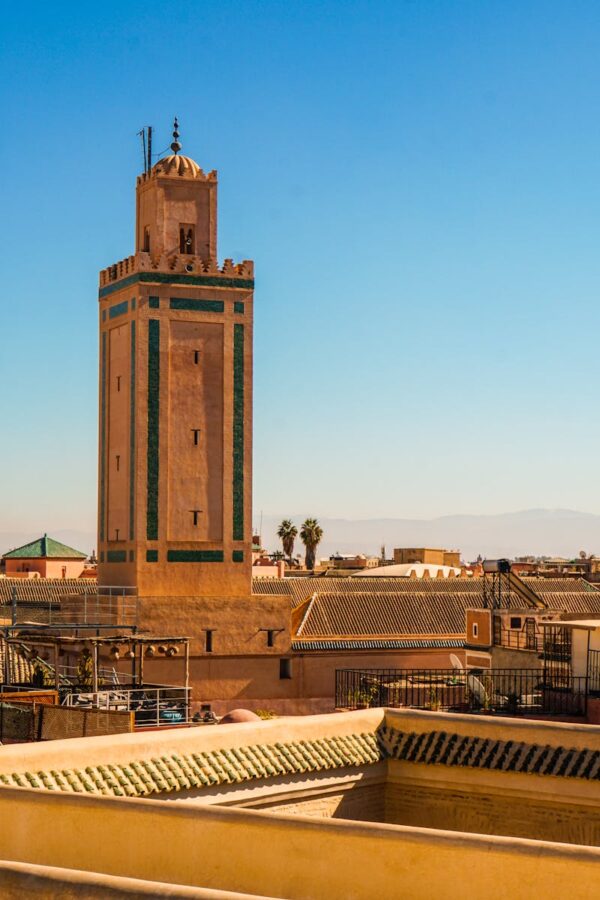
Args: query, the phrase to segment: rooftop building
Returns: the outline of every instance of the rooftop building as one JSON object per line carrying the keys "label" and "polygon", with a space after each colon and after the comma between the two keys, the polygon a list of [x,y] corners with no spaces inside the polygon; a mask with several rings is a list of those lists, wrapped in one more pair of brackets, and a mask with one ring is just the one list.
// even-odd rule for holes
{"label": "rooftop building", "polygon": [[407,897],[426,900],[463,893],[477,900],[490,897],[506,900],[536,891],[550,897],[591,898],[600,892],[600,727],[424,712],[373,709],[362,712],[234,724],[150,734],[133,734],[53,742],[0,750],[0,815],[13,826],[0,832],[0,889],[47,897],[73,892],[80,896],[126,895],[288,898],[292,900],[335,900]]}
{"label": "rooftop building", "polygon": [[3,556],[5,574],[9,577],[30,577],[34,576],[52,579],[70,579],[80,577],[83,572],[87,554],[66,545],[44,534],[43,536],[25,545],[7,552]]}

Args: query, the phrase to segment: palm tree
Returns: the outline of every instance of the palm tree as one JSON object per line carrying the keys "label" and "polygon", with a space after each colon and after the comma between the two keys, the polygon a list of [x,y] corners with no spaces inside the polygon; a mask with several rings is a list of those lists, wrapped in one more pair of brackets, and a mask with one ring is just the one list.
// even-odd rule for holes
{"label": "palm tree", "polygon": [[310,570],[314,569],[316,550],[323,536],[323,531],[316,519],[311,518],[307,518],[301,527],[300,536],[306,548],[305,559],[305,567]]}
{"label": "palm tree", "polygon": [[297,528],[291,520],[286,519],[281,522],[276,535],[281,539],[284,552],[288,558],[290,565],[292,565],[292,556],[295,539],[297,536],[298,532]]}

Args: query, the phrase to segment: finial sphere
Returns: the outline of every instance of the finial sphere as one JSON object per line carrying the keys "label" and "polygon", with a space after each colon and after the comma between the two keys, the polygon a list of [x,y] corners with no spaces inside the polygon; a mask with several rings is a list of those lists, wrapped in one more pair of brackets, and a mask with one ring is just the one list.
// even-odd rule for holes
{"label": "finial sphere", "polygon": [[175,117],[173,125],[173,136],[174,140],[170,145],[173,152],[176,154],[182,149],[182,146],[178,139],[179,138],[179,134],[178,130],[179,126],[177,117]]}

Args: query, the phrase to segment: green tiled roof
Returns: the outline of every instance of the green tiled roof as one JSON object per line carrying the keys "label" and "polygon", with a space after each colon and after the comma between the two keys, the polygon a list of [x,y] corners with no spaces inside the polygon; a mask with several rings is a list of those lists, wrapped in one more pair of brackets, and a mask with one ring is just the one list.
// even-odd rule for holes
{"label": "green tiled roof", "polygon": [[18,548],[10,551],[2,556],[6,559],[30,559],[41,558],[86,559],[88,555],[53,539],[44,534],[42,537]]}
{"label": "green tiled roof", "polygon": [[180,755],[176,753],[132,762],[128,764],[109,764],[70,769],[0,774],[0,785],[39,788],[59,791],[135,797],[228,784],[239,783],[261,778],[327,770],[376,763],[385,757],[374,732],[325,738],[243,746]]}

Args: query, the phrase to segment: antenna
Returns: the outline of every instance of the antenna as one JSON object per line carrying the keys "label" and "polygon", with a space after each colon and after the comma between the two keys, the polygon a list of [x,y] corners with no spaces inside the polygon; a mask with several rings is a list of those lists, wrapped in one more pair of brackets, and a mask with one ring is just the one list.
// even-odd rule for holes
{"label": "antenna", "polygon": [[153,129],[152,126],[147,126],[148,140],[148,159],[147,172],[151,171],[152,165],[152,133]]}
{"label": "antenna", "polygon": [[141,137],[142,146],[143,154],[143,161],[144,167],[143,171],[146,172],[148,171],[147,161],[146,138],[146,129],[144,128],[136,134]]}
{"label": "antenna", "polygon": [[137,133],[141,138],[143,154],[144,172],[148,173],[152,167],[152,133],[153,129],[152,126],[145,126]]}

